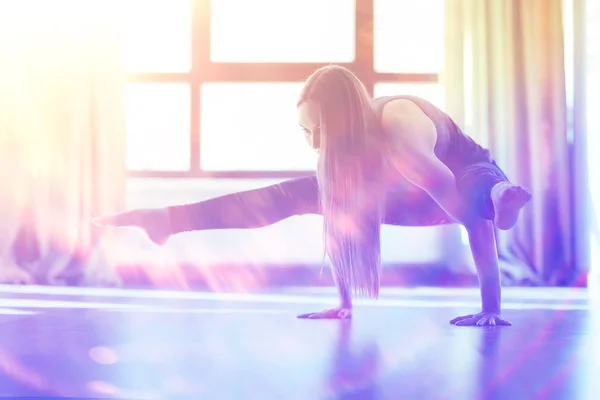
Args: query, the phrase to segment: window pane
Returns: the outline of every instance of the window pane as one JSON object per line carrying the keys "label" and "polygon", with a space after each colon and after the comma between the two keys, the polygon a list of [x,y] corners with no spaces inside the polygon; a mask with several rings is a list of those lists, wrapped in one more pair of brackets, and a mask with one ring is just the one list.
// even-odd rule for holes
{"label": "window pane", "polygon": [[374,67],[378,72],[401,73],[440,73],[443,68],[444,12],[444,0],[374,0]]}
{"label": "window pane", "polygon": [[211,60],[218,62],[353,62],[355,55],[355,9],[354,0],[286,0],[211,0]]}
{"label": "window pane", "polygon": [[191,0],[125,0],[126,47],[125,47],[128,72],[189,72],[191,65]]}
{"label": "window pane", "polygon": [[302,85],[301,83],[256,83],[208,83],[201,86],[201,168],[208,170],[221,170],[225,171],[242,170],[314,170],[317,156],[305,142],[298,123],[296,105]]}
{"label": "window pane", "polygon": [[126,162],[128,170],[162,170],[169,171],[188,170],[190,166],[190,88],[188,84],[159,83],[134,83],[128,85],[126,95],[126,109],[127,153]]}
{"label": "window pane", "polygon": [[377,83],[374,87],[374,97],[400,95],[410,95],[422,98],[432,103],[439,108],[443,110],[444,108],[444,95],[443,86],[438,83],[403,83],[394,82],[390,83]]}

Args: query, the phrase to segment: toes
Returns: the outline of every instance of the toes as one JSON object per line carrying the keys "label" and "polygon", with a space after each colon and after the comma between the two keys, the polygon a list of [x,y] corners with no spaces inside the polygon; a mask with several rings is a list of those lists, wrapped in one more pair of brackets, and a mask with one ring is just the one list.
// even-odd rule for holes
{"label": "toes", "polygon": [[531,200],[532,196],[532,194],[530,190],[525,188],[521,188],[522,192],[522,194],[521,195],[524,200],[527,201]]}
{"label": "toes", "polygon": [[527,189],[520,186],[513,186],[504,190],[501,196],[501,201],[508,203],[516,203],[519,205],[523,205],[531,199],[531,192]]}
{"label": "toes", "polygon": [[529,189],[519,186],[514,186],[513,188],[514,194],[515,192],[514,197],[520,201],[525,201],[525,202],[531,199],[531,192]]}
{"label": "toes", "polygon": [[516,224],[521,210],[529,201],[531,197],[522,187],[512,187],[511,188],[505,189],[501,195],[494,201],[495,219],[494,221],[497,228],[501,230],[509,230]]}

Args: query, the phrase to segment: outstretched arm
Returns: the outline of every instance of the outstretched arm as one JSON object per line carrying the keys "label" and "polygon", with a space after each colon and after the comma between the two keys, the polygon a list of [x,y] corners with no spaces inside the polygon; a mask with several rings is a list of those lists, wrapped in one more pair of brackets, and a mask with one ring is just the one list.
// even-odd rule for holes
{"label": "outstretched arm", "polygon": [[482,311],[487,313],[500,314],[501,308],[501,286],[498,259],[493,222],[483,219],[471,224],[467,230],[469,239],[469,243],[477,271],[480,286],[482,305]]}
{"label": "outstretched arm", "polygon": [[345,309],[352,310],[352,303],[350,291],[348,287],[341,281],[337,277],[334,270],[332,268],[333,272],[333,277],[338,293],[340,301],[340,308]]}
{"label": "outstretched arm", "polygon": [[471,223],[467,229],[471,249],[478,275],[480,289],[482,308],[482,312],[477,314],[461,316],[456,318],[451,321],[452,324],[461,325],[510,325],[509,322],[501,318],[501,285],[495,237],[494,226],[492,222],[484,219],[480,219]]}
{"label": "outstretched arm", "polygon": [[333,270],[333,278],[337,289],[340,302],[339,306],[335,308],[322,311],[303,314],[298,316],[298,318],[307,319],[347,319],[352,317],[352,302],[349,289],[339,280],[335,274],[335,270]]}

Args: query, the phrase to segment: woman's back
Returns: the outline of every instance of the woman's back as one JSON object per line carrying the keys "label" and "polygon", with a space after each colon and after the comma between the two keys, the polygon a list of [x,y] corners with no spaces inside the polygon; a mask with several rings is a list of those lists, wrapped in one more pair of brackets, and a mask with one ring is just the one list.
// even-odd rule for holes
{"label": "woman's back", "polygon": [[383,110],[386,104],[391,101],[399,99],[409,100],[418,106],[431,120],[435,126],[437,133],[437,140],[435,148],[435,153],[440,160],[453,172],[457,172],[461,170],[466,166],[481,162],[491,162],[492,159],[489,151],[478,144],[474,140],[464,133],[448,115],[428,101],[414,96],[403,95],[401,96],[389,96],[374,98],[371,102],[372,107],[379,121],[381,121]]}

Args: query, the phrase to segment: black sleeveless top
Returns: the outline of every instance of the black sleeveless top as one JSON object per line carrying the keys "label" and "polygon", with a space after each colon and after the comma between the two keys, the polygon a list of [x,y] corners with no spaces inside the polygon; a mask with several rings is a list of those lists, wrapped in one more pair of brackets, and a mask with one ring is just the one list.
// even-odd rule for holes
{"label": "black sleeveless top", "polygon": [[398,99],[405,99],[414,103],[431,119],[435,126],[437,131],[437,140],[434,151],[437,157],[453,172],[457,172],[469,165],[482,162],[491,162],[492,158],[489,151],[478,144],[471,138],[464,133],[449,116],[434,105],[423,99],[413,96],[404,95],[402,96],[389,96],[374,98],[371,102],[372,108],[376,114],[377,118],[381,121],[384,106],[390,101]]}

